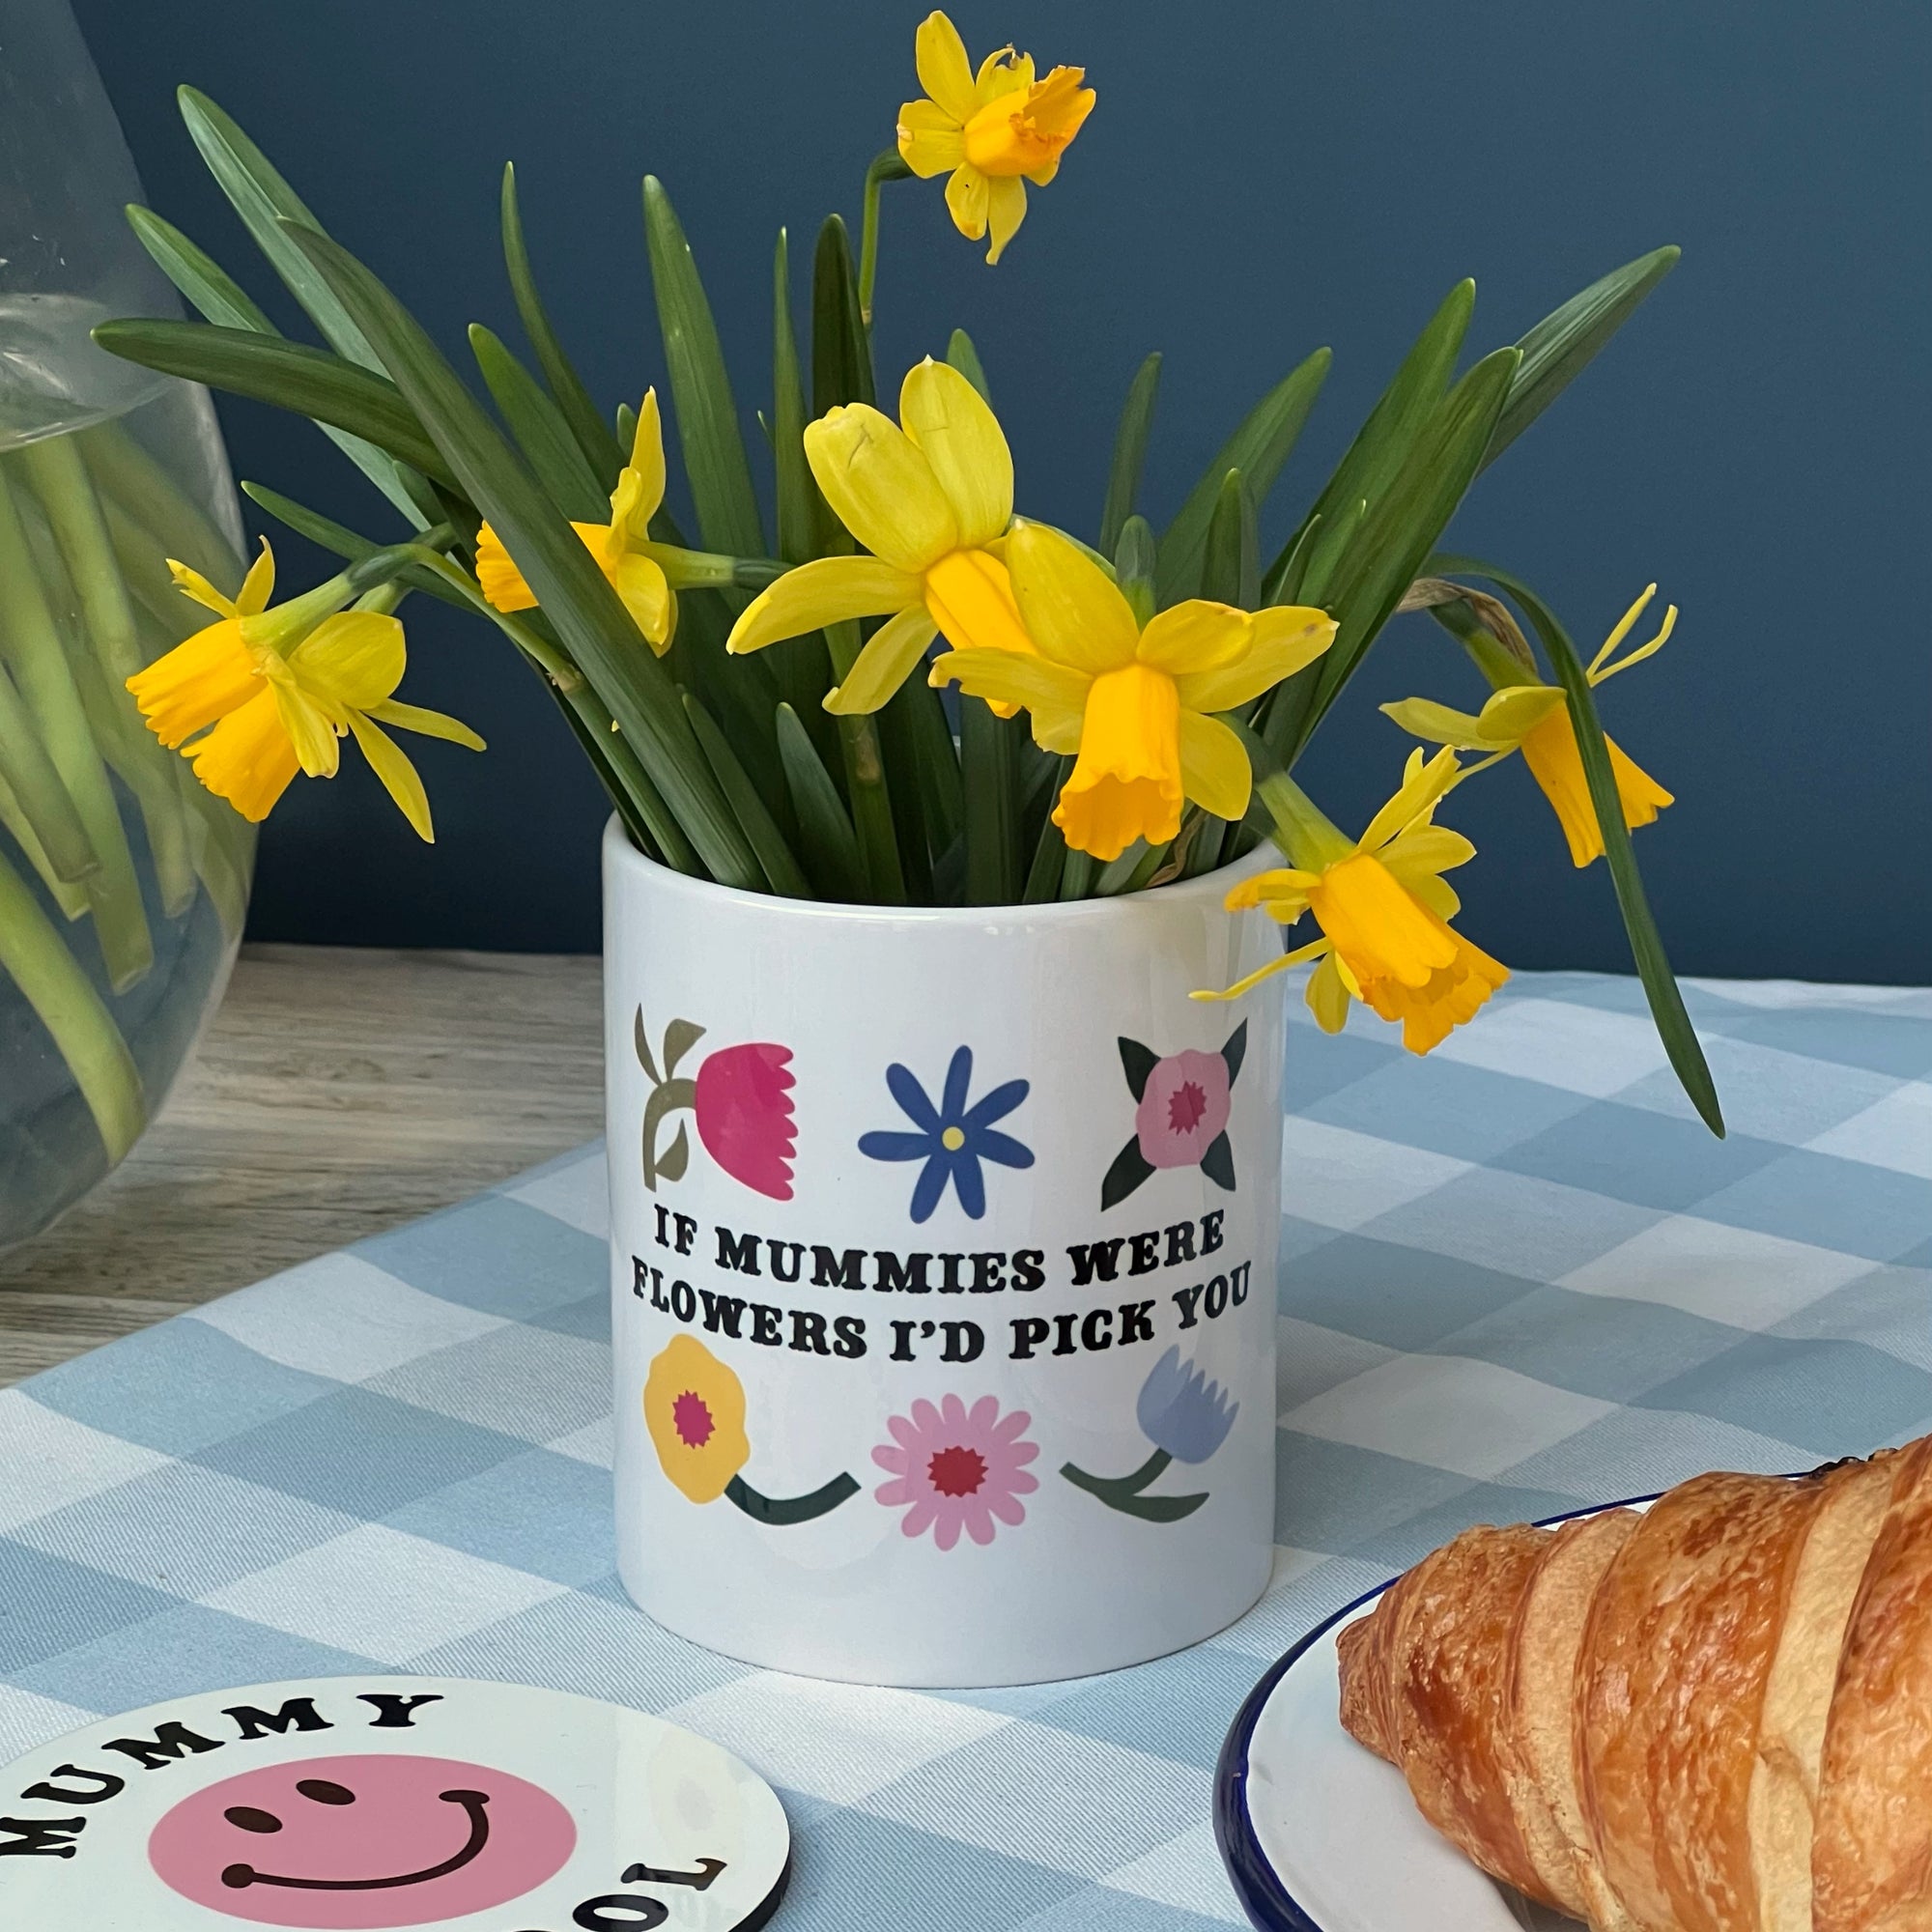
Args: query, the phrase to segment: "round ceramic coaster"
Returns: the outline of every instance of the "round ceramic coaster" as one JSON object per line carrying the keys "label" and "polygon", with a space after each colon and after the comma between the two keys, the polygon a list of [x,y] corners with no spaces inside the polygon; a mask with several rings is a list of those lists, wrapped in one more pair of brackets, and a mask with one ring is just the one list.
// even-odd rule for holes
{"label": "round ceramic coaster", "polygon": [[0,1773],[0,1925],[63,1932],[234,1932],[243,1924],[360,1932],[373,1928],[466,1926],[480,1932],[632,1932],[658,1926],[725,1932],[760,1926],[776,1907],[789,1870],[789,1825],[771,1787],[727,1751],[664,1720],[590,1699],[528,1687],[425,1678],[304,1680],[197,1695],[111,1719],[42,1747]]}

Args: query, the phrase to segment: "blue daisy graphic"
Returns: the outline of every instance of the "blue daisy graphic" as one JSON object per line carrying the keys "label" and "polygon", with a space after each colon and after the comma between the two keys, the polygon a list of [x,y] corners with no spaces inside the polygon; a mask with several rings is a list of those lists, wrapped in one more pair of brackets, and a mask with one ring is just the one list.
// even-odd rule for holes
{"label": "blue daisy graphic", "polygon": [[972,1219],[983,1218],[986,1206],[982,1160],[1021,1170],[1034,1164],[1034,1151],[1014,1138],[993,1126],[1025,1101],[1031,1084],[1022,1078],[1005,1082],[969,1108],[973,1069],[973,1051],[963,1044],[952,1055],[940,1101],[936,1107],[916,1076],[904,1065],[894,1062],[885,1073],[889,1091],[918,1131],[873,1131],[861,1136],[859,1150],[872,1159],[891,1162],[921,1160],[925,1162],[913,1190],[909,1213],[914,1224],[926,1222],[938,1206],[950,1180],[961,1207]]}

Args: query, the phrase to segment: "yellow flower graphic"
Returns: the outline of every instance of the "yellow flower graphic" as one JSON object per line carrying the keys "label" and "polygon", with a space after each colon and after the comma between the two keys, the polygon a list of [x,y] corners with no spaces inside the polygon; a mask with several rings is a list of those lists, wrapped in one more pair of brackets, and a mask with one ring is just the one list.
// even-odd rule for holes
{"label": "yellow flower graphic", "polygon": [[[656,655],[663,657],[673,639],[677,618],[676,599],[664,564],[669,549],[649,539],[648,525],[663,501],[667,482],[660,412],[654,388],[647,391],[639,412],[631,455],[611,498],[611,518],[610,524],[573,523],[573,527],[590,551]],[[485,522],[478,535],[475,575],[487,600],[497,610],[507,613],[535,607],[537,600],[491,526]]]}
{"label": "yellow flower graphic", "polygon": [[1196,994],[1197,998],[1235,998],[1276,972],[1309,959],[1320,959],[1305,995],[1317,1022],[1329,1034],[1344,1028],[1351,1001],[1365,1003],[1384,1019],[1402,1021],[1406,1048],[1424,1054],[1474,1015],[1509,976],[1506,968],[1448,925],[1461,902],[1440,874],[1472,859],[1475,848],[1464,836],[1433,823],[1434,810],[1460,775],[1455,752],[1446,750],[1425,765],[1419,751],[1409,756],[1402,788],[1375,816],[1359,841],[1350,841],[1286,778],[1271,779],[1267,794],[1290,837],[1295,866],[1260,874],[1233,890],[1226,900],[1229,911],[1260,906],[1286,925],[1312,912],[1323,934],[1218,994]]}
{"label": "yellow flower graphic", "polygon": [[717,1501],[750,1458],[751,1448],[745,1430],[746,1398],[737,1376],[692,1336],[680,1333],[652,1360],[642,1398],[645,1419],[663,1469],[671,1483],[695,1504]]}
{"label": "yellow flower graphic", "polygon": [[947,203],[958,232],[973,242],[991,234],[987,262],[995,264],[1026,215],[1028,180],[1042,187],[1054,179],[1062,154],[1078,132],[1096,99],[1080,68],[1057,67],[1037,82],[1033,58],[1007,47],[987,57],[974,75],[960,35],[945,13],[935,11],[921,25],[916,36],[916,67],[926,98],[905,103],[898,114],[897,146],[901,157],[914,174],[924,179],[948,172]]}
{"label": "yellow flower graphic", "polygon": [[[1605,852],[1604,839],[1590,797],[1573,723],[1562,690],[1531,682],[1495,689],[1478,717],[1419,697],[1381,706],[1384,713],[1416,737],[1444,746],[1486,753],[1495,760],[1517,749],[1558,817],[1575,866],[1583,867]],[[1629,609],[1587,669],[1593,687],[1659,651],[1673,632],[1678,609],[1669,605],[1658,633],[1649,642],[1613,661],[1613,656],[1657,592],[1653,582]],[[1611,741],[1605,740],[1627,828],[1649,825],[1674,798]]]}

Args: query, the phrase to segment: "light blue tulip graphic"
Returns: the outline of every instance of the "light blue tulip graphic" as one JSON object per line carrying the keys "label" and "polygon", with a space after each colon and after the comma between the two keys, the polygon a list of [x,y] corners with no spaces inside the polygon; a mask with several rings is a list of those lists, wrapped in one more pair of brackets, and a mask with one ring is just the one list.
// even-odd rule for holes
{"label": "light blue tulip graphic", "polygon": [[1142,1431],[1155,1446],[1150,1460],[1129,1475],[1113,1479],[1097,1477],[1068,1463],[1060,1474],[1114,1509],[1156,1522],[1178,1522],[1208,1500],[1208,1491],[1180,1496],[1150,1496],[1143,1492],[1175,1462],[1200,1465],[1213,1457],[1227,1439],[1240,1406],[1198,1368],[1183,1361],[1179,1347],[1171,1347],[1149,1374],[1137,1399],[1136,1417]]}

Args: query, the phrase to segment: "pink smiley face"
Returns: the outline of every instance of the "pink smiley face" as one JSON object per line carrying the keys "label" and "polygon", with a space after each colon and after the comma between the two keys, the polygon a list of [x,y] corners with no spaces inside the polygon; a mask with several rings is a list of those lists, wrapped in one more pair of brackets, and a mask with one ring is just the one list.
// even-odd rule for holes
{"label": "pink smiley face", "polygon": [[560,1802],[528,1781],[476,1764],[421,1756],[363,1755],[294,1762],[257,1769],[201,1790],[163,1815],[149,1840],[149,1861],[165,1885],[190,1901],[226,1916],[269,1924],[344,1932],[436,1923],[508,1903],[559,1872],[577,1845],[576,1824]]}

